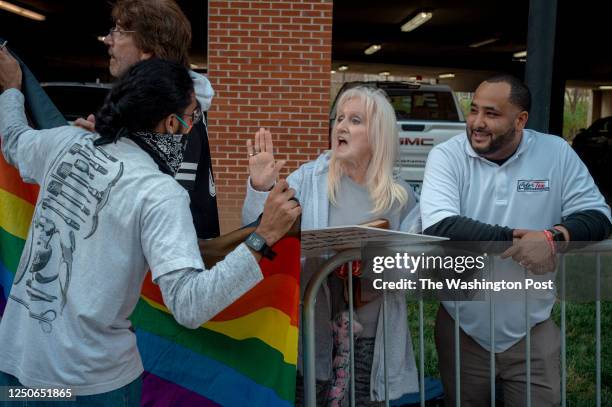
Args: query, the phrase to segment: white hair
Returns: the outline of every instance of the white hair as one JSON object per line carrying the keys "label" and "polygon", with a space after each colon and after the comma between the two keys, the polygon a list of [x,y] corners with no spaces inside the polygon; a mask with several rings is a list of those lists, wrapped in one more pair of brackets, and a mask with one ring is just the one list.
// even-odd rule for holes
{"label": "white hair", "polygon": [[[392,208],[395,203],[399,203],[399,209],[408,203],[408,195],[405,189],[394,180],[393,169],[399,154],[399,143],[396,114],[383,91],[363,86],[347,89],[340,97],[336,109],[340,108],[350,100],[355,99],[362,100],[365,105],[367,135],[372,151],[372,156],[366,174],[366,186],[373,203],[373,214],[383,214]],[[329,165],[328,182],[328,195],[331,203],[337,205],[336,197],[344,171],[341,164],[332,153]]]}

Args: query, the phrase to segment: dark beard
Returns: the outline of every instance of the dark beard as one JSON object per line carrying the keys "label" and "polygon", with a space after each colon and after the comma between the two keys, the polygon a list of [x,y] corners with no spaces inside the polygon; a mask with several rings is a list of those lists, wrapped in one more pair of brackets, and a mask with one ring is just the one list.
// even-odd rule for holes
{"label": "dark beard", "polygon": [[467,137],[470,144],[476,153],[480,155],[488,155],[493,154],[497,152],[512,141],[515,137],[516,131],[512,126],[508,131],[500,135],[495,135],[498,137],[493,137],[490,144],[485,148],[477,148],[472,144],[470,135],[471,131],[467,128],[466,133]]}

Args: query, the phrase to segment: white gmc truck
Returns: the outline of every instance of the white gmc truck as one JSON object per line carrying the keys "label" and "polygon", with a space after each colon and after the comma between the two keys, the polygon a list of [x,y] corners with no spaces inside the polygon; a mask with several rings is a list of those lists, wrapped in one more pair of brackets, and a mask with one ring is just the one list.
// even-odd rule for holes
{"label": "white gmc truck", "polygon": [[330,132],[333,125],[336,103],[340,94],[346,89],[357,86],[368,86],[382,89],[387,95],[395,110],[398,122],[400,149],[400,158],[397,168],[402,179],[406,181],[414,188],[415,192],[420,193],[427,156],[432,147],[460,133],[465,132],[465,122],[462,110],[451,88],[446,85],[435,85],[404,82],[386,82],[348,82],[343,85],[333,103],[330,116]]}

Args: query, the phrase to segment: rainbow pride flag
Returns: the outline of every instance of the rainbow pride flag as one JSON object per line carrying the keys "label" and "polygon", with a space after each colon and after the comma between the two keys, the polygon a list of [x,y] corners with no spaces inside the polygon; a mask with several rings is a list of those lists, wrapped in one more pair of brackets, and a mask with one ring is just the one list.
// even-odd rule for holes
{"label": "rainbow pride flag", "polygon": [[300,241],[294,237],[286,237],[275,245],[274,249],[278,254],[273,263],[263,258],[260,265],[265,276],[264,280],[211,320],[196,330],[186,329],[177,324],[164,305],[158,286],[152,283],[149,274],[143,286],[141,299],[132,317],[146,373],[143,384],[143,405],[154,406],[215,406],[292,406],[294,401],[297,358],[300,251]]}
{"label": "rainbow pride flag", "polygon": [[0,153],[0,319],[3,313],[12,283],[27,236],[39,189],[37,185],[23,183],[17,170],[8,164]]}
{"label": "rainbow pride flag", "polygon": [[[150,406],[292,406],[295,395],[295,382],[297,359],[300,254],[300,241],[294,237],[286,237],[274,246],[277,256],[273,262],[264,259],[259,263],[265,276],[264,280],[207,323],[195,330],[184,328],[176,322],[165,306],[158,286],[152,282],[149,273],[144,283],[141,298],[132,317],[145,370],[142,405]],[[7,164],[0,154],[0,318],[3,312],[26,238],[38,192],[38,186],[22,183],[16,169]]]}
{"label": "rainbow pride flag", "polygon": [[[286,237],[274,246],[277,256],[273,262],[263,259],[260,264],[265,277],[258,285],[206,324],[195,330],[185,328],[176,323],[165,306],[158,287],[153,283],[148,275],[143,287],[141,298],[132,317],[145,370],[141,404],[148,406],[291,406],[294,402],[297,359],[300,252],[300,240],[294,237]],[[38,186],[23,183],[16,169],[9,165],[0,154],[0,320],[4,311],[12,283],[27,236],[38,193]],[[33,125],[38,128],[50,128],[66,123],[26,67],[22,64],[27,111]]]}

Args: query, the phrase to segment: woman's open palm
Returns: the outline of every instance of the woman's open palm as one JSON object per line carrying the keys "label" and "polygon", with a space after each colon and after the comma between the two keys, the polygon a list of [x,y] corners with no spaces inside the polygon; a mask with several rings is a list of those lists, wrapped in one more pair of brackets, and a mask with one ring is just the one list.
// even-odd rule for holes
{"label": "woman's open palm", "polygon": [[249,171],[253,188],[260,191],[267,191],[271,189],[276,181],[280,171],[285,164],[285,160],[275,161],[273,151],[273,145],[271,133],[264,128],[260,128],[255,134],[254,143],[249,139],[246,143],[249,156]]}

